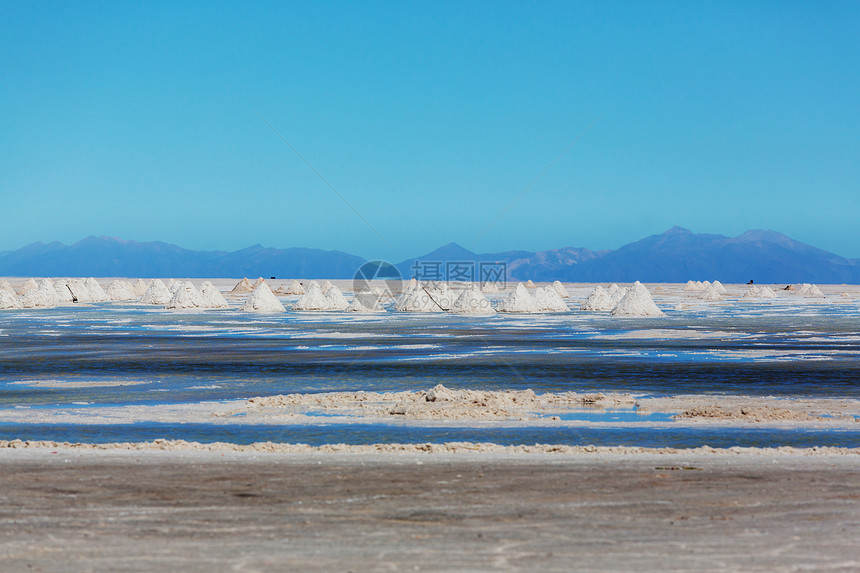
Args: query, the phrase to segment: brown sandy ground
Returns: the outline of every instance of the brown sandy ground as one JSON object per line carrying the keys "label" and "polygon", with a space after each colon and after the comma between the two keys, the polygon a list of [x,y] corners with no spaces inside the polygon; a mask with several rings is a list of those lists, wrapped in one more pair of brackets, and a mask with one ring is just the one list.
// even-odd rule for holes
{"label": "brown sandy ground", "polygon": [[314,453],[266,454],[250,451],[104,451],[38,448],[0,450],[0,563],[3,571],[564,571],[574,570],[781,571],[805,570],[856,571],[860,566],[860,455],[797,455],[765,450],[755,454],[659,453],[627,454],[596,453],[575,455]]}

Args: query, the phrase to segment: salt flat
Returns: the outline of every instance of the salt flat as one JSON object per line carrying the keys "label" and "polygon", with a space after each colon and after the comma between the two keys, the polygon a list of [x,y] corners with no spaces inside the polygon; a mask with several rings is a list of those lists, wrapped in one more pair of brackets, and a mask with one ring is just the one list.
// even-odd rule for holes
{"label": "salt flat", "polygon": [[0,450],[0,558],[6,571],[154,571],[335,571],[533,571],[537,570],[742,571],[858,570],[860,559],[856,545],[860,530],[860,455],[654,453],[624,454],[597,453],[576,455],[312,453],[298,454],[216,451],[105,451],[34,448]]}

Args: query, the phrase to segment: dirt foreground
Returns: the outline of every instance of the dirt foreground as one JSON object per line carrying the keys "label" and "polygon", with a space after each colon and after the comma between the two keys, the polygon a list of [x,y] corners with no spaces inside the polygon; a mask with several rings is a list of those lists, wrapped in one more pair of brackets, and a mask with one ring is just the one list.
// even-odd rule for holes
{"label": "dirt foreground", "polygon": [[860,455],[650,453],[634,454],[595,453],[574,455],[465,453],[455,454],[306,453],[86,450],[39,448],[0,451],[0,558],[3,571],[381,571],[697,570],[701,571],[860,570]]}

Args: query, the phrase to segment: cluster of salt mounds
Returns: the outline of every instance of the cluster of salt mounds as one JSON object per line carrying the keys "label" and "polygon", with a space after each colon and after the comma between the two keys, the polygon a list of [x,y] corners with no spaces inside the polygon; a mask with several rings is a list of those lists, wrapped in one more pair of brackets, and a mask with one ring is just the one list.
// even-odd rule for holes
{"label": "cluster of salt mounds", "polygon": [[267,313],[279,313],[287,311],[284,307],[271,290],[267,283],[262,282],[253,291],[239,308],[240,311]]}
{"label": "cluster of salt mounds", "polygon": [[513,313],[563,312],[569,311],[569,307],[562,299],[558,291],[552,286],[536,288],[533,293],[529,293],[524,283],[519,283],[511,293],[498,304],[498,312]]}
{"label": "cluster of salt mounds", "polygon": [[776,298],[776,294],[770,287],[766,286],[760,287],[753,285],[744,293],[743,298]]}
{"label": "cluster of salt mounds", "polygon": [[452,312],[460,314],[494,314],[495,312],[490,302],[478,287],[472,285],[463,290],[454,302],[451,309]]}
{"label": "cluster of salt mounds", "polygon": [[726,294],[727,290],[721,282],[717,280],[712,283],[708,281],[700,282],[702,281],[694,281],[690,280],[684,285],[684,290],[690,292],[706,292],[711,286],[719,295]]}
{"label": "cluster of salt mounds", "polygon": [[286,286],[282,286],[278,288],[275,292],[279,294],[290,295],[301,295],[305,294],[305,290],[302,284],[298,280],[292,279]]}
{"label": "cluster of salt mounds", "polygon": [[636,281],[624,296],[612,310],[610,315],[617,316],[662,316],[663,312],[659,309],[653,301],[647,288],[638,281]]}
{"label": "cluster of salt mounds", "polygon": [[598,285],[592,291],[580,306],[580,310],[587,311],[611,311],[618,302],[613,301],[609,294],[602,286]]}
{"label": "cluster of salt mounds", "polygon": [[823,296],[823,292],[814,284],[803,283],[799,287],[796,292],[796,294],[801,295],[819,296]]}
{"label": "cluster of salt mounds", "polygon": [[449,309],[451,305],[450,298],[451,294],[447,288],[438,288],[433,285],[429,288],[417,282],[410,281],[406,289],[395,304],[395,310],[405,312],[443,312]]}
{"label": "cluster of salt mounds", "polygon": [[306,290],[305,294],[293,305],[292,310],[309,311],[336,311],[345,310],[349,307],[349,303],[338,288],[330,283],[321,285],[315,281],[311,281]]}

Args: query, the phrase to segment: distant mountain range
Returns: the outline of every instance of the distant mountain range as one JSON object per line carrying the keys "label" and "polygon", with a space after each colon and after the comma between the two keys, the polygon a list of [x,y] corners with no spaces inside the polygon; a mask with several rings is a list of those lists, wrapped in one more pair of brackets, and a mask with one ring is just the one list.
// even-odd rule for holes
{"label": "distant mountain range", "polygon": [[[415,275],[425,279],[468,278],[480,279],[481,271],[493,273],[503,269],[508,280],[584,282],[634,281],[653,282],[685,282],[689,280],[719,280],[730,283],[796,283],[803,282],[860,284],[860,259],[848,259],[794,240],[777,232],[753,230],[732,238],[713,234],[697,234],[680,227],[675,227],[661,234],[650,236],[615,250],[599,251],[571,247],[539,252],[516,251],[478,255],[453,242],[425,255],[408,259],[395,265],[405,279]],[[193,277],[228,277],[329,278],[349,279],[366,260],[344,252],[302,248],[274,249],[256,245],[235,252],[215,251],[194,251],[159,242],[140,243],[105,237],[90,237],[70,246],[60,243],[35,243],[15,251],[0,253],[0,276]]]}

